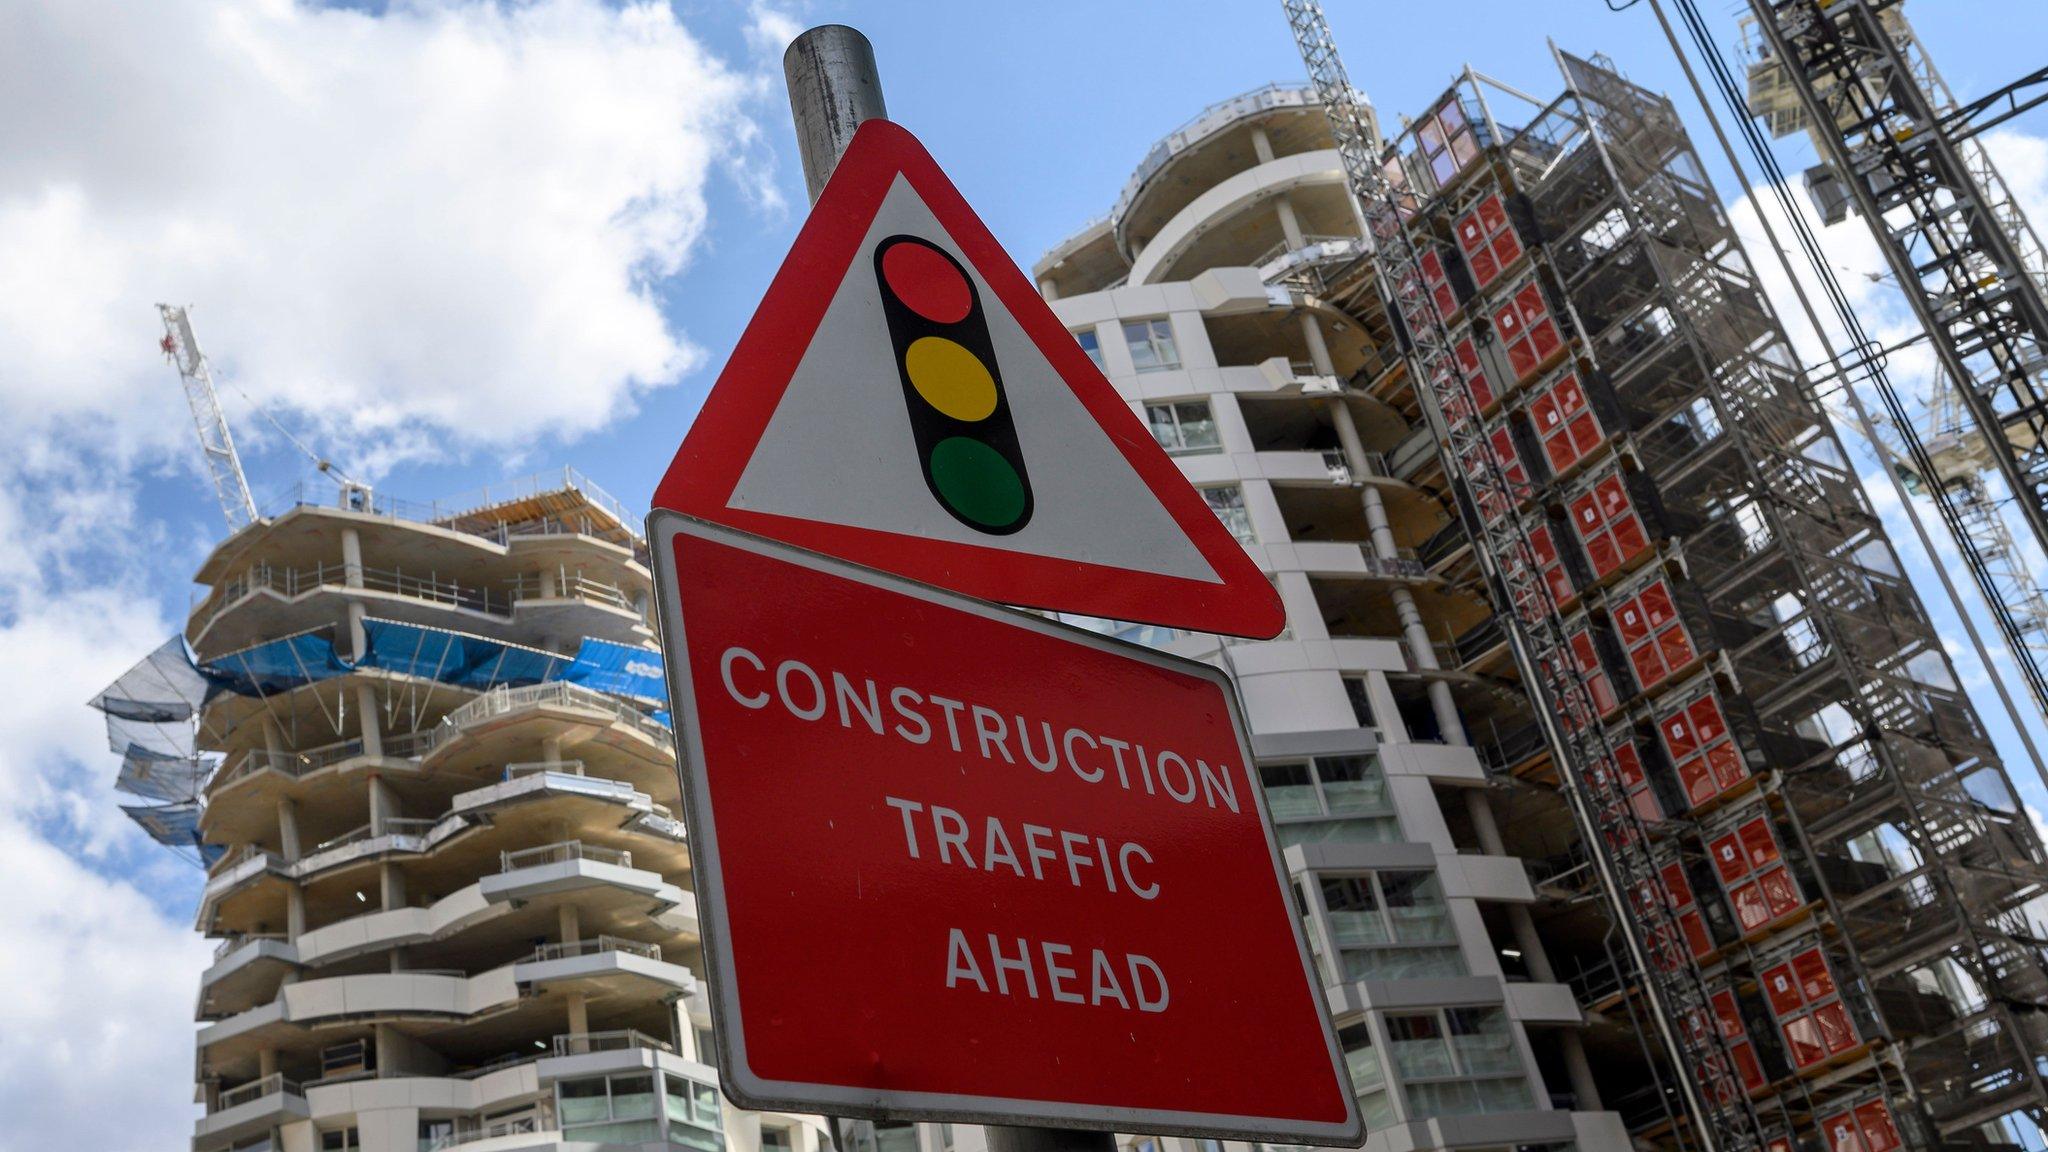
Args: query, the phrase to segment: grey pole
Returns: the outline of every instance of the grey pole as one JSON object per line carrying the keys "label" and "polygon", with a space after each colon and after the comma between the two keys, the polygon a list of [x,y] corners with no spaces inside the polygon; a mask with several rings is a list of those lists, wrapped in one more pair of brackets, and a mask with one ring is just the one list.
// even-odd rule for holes
{"label": "grey pole", "polygon": [[[782,61],[809,198],[814,204],[861,122],[887,116],[872,45],[860,31],[843,25],[822,25],[808,30],[793,40]],[[1114,1134],[1102,1131],[986,1125],[989,1152],[1115,1152]]]}
{"label": "grey pole", "polygon": [[887,117],[872,45],[859,30],[836,24],[811,28],[793,40],[784,54],[784,71],[809,198],[814,204],[861,122]]}

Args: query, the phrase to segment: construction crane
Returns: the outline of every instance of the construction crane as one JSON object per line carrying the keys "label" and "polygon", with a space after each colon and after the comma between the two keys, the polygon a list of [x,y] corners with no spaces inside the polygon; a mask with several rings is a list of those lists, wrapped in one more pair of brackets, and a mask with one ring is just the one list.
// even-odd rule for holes
{"label": "construction crane", "polygon": [[177,369],[194,421],[203,457],[231,535],[256,521],[258,515],[230,429],[218,399],[210,368],[193,331],[187,306],[158,304],[165,330],[159,348]]}
{"label": "construction crane", "polygon": [[1573,672],[1560,612],[1529,542],[1538,525],[1524,508],[1528,479],[1510,479],[1477,417],[1483,406],[1457,368],[1448,325],[1427,292],[1422,254],[1405,223],[1417,206],[1411,191],[1386,167],[1361,94],[1352,87],[1318,0],[1282,0],[1282,6],[1317,97],[1323,102],[1348,186],[1367,228],[1373,274],[1381,296],[1403,321],[1409,341],[1404,356],[1427,422],[1435,436],[1445,475],[1467,499],[1456,501],[1490,588],[1517,667],[1597,872],[1614,923],[1637,975],[1688,1119],[1702,1149],[1750,1150],[1765,1146],[1761,1125],[1712,1017],[1704,977],[1685,944],[1672,906],[1660,881],[1649,835],[1631,806],[1587,685]]}
{"label": "construction crane", "polygon": [[[189,306],[158,305],[166,330],[158,346],[178,370],[195,421],[200,445],[231,535],[260,518],[219,400],[209,364],[199,347],[189,319]],[[287,441],[308,459],[316,470],[338,484],[341,506],[362,512],[372,509],[375,497],[371,486],[355,479],[297,437],[272,414],[238,388],[237,392]]]}
{"label": "construction crane", "polygon": [[[1969,105],[1959,105],[1906,20],[1898,0],[1832,3],[1815,0],[1751,0],[1745,27],[1757,36],[1743,105],[1779,138],[1806,131],[1824,162],[1805,174],[1809,190],[1830,223],[1857,210],[1869,226],[1907,302],[1926,331],[1940,369],[1927,411],[1908,414],[1884,373],[1881,355],[1859,354],[1854,365],[1888,408],[1886,452],[1903,458],[1907,474],[1937,507],[2043,719],[2048,717],[2048,617],[2041,587],[2006,523],[2009,502],[2036,543],[2048,549],[2048,253],[1976,135],[2047,99],[2048,70],[2037,71]],[[1823,263],[1817,271],[1853,344],[1875,349]],[[1718,64],[1690,2],[1678,4],[1710,68]],[[1752,150],[1776,184],[1784,183],[1759,136],[1745,124]],[[1728,78],[1717,76],[1732,104]]]}

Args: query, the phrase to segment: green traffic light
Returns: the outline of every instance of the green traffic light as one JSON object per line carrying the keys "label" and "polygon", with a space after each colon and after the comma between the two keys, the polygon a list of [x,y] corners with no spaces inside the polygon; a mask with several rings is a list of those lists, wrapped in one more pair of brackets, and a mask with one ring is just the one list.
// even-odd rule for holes
{"label": "green traffic light", "polygon": [[999,530],[1014,526],[1028,510],[1028,497],[1021,475],[997,450],[977,440],[954,435],[935,444],[930,456],[930,477],[941,498],[960,516],[988,529]]}

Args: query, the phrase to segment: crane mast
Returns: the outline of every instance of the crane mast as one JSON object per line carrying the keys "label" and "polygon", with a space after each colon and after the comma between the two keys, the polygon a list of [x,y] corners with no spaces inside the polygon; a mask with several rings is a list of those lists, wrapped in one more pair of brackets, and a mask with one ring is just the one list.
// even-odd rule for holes
{"label": "crane mast", "polygon": [[1482,407],[1454,362],[1450,330],[1424,286],[1423,256],[1406,223],[1419,205],[1394,164],[1385,167],[1360,94],[1351,86],[1318,0],[1283,0],[1282,6],[1317,97],[1323,103],[1351,194],[1366,226],[1373,274],[1383,301],[1399,315],[1409,339],[1404,358],[1427,422],[1435,435],[1445,474],[1466,499],[1458,501],[1512,652],[1609,904],[1611,916],[1637,974],[1694,1133],[1703,1149],[1763,1148],[1763,1130],[1713,1018],[1703,974],[1687,948],[1657,869],[1648,832],[1632,809],[1588,687],[1572,670],[1560,612],[1529,542],[1537,526],[1524,509],[1530,485],[1505,471],[1477,417]]}
{"label": "crane mast", "polygon": [[[1888,423],[1958,547],[2042,716],[2048,716],[2048,619],[2040,585],[2019,555],[1988,474],[1995,473],[2035,542],[2048,548],[2048,252],[1975,135],[2042,99],[2022,97],[2041,72],[1967,107],[1960,107],[1894,0],[1831,4],[1812,0],[1749,0],[1763,53],[1750,72],[1750,111],[1781,137],[1805,128],[1831,172],[1833,184],[1863,216],[1908,303],[1929,337],[1939,368],[1929,414],[1935,426],[1925,438],[1901,409],[1878,365],[1865,370],[1894,414]],[[1979,119],[1997,100],[2010,100],[2010,111]]]}
{"label": "crane mast", "polygon": [[158,304],[166,331],[159,347],[177,369],[194,421],[203,457],[231,535],[257,520],[258,515],[229,427],[218,399],[208,363],[198,345],[186,306]]}

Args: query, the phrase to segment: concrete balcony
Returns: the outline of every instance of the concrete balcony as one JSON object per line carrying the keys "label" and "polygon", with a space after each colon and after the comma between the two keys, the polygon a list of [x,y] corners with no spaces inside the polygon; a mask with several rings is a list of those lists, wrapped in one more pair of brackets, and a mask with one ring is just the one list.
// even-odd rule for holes
{"label": "concrete balcony", "polygon": [[195,1149],[225,1148],[286,1123],[309,1118],[311,1114],[304,1087],[277,1073],[257,1080],[220,1091],[213,1108],[195,1123],[193,1141]]}
{"label": "concrete balcony", "polygon": [[194,648],[210,652],[232,651],[264,639],[322,626],[335,620],[347,601],[363,603],[373,615],[403,622],[458,629],[497,639],[528,643],[545,634],[585,635],[632,644],[652,637],[643,613],[636,605],[647,593],[583,575],[527,572],[470,583],[437,575],[344,564],[335,558],[301,568],[258,563],[219,585],[192,612],[185,631]]}
{"label": "concrete balcony", "polygon": [[[1233,229],[1240,217],[1282,195],[1295,194],[1305,227],[1315,231],[1324,221],[1298,194],[1310,188],[1330,194],[1334,206],[1344,195],[1342,164],[1334,150],[1324,149],[1284,156],[1240,172],[1206,188],[1166,221],[1133,257],[1129,282],[1136,285],[1175,279],[1176,267],[1185,260],[1194,268],[1250,266],[1279,239],[1279,224],[1265,220],[1272,213],[1264,212],[1255,228]],[[1338,224],[1350,224],[1348,203],[1342,204],[1343,212],[1328,211],[1326,232],[1338,232]]]}

